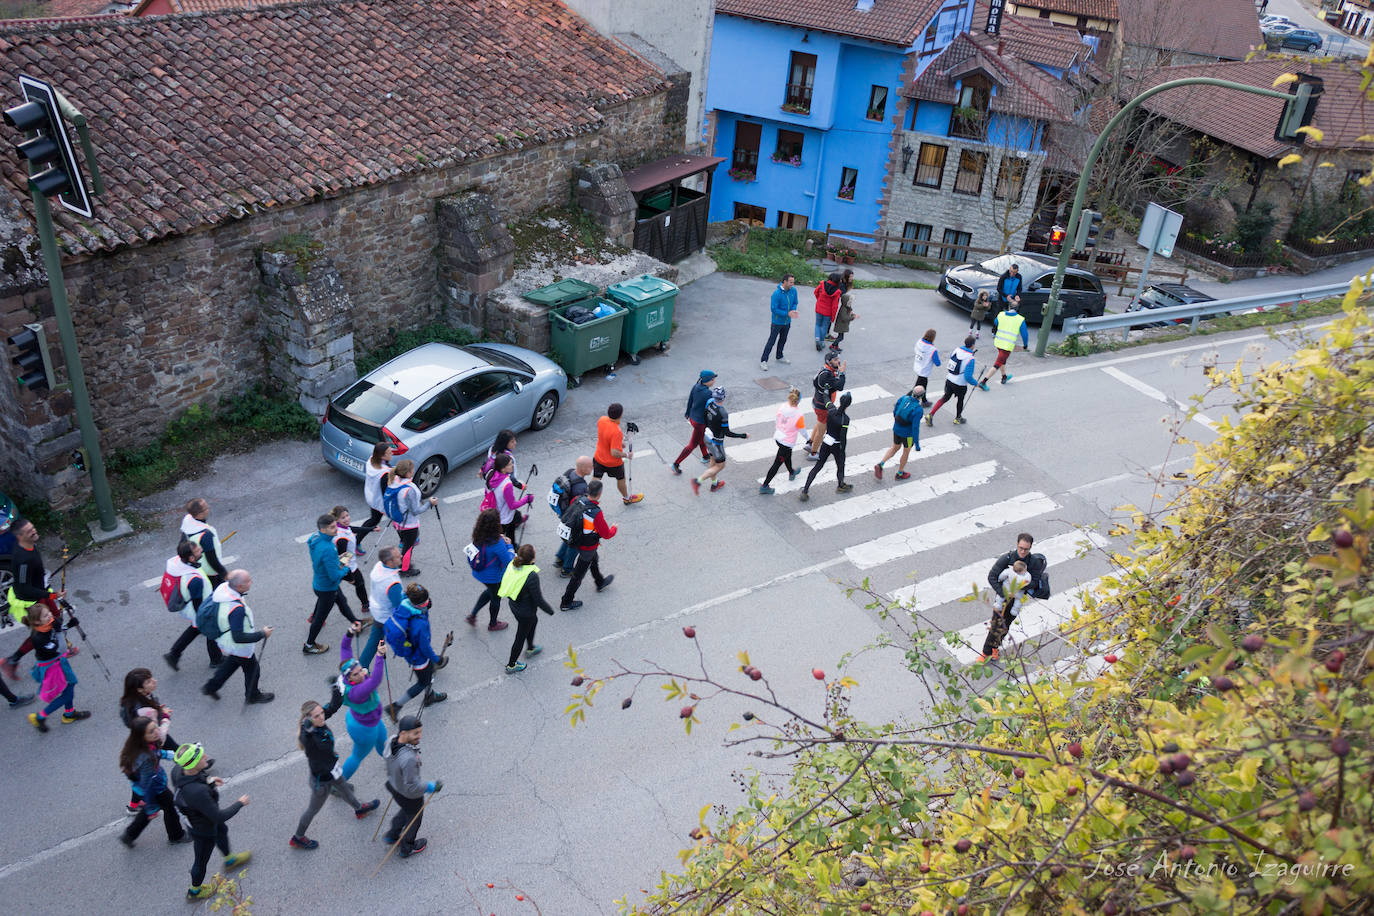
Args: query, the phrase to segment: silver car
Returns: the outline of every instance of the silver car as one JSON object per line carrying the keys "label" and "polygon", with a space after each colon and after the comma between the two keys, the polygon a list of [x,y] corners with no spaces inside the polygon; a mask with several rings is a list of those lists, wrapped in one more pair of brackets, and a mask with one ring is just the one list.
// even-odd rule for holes
{"label": "silver car", "polygon": [[361,480],[375,443],[388,440],[396,453],[416,462],[415,483],[426,497],[435,493],[446,471],[485,451],[500,430],[542,430],[552,422],[568,385],[565,372],[548,358],[522,348],[495,342],[460,346],[432,342],[404,353],[369,373],[329,402],[321,428],[322,455],[329,464]]}

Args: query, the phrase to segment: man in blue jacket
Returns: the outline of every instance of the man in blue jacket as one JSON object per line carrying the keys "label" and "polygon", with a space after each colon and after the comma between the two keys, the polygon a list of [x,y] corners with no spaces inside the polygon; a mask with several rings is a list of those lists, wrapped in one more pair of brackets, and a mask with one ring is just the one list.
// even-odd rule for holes
{"label": "man in blue jacket", "polygon": [[772,293],[770,304],[771,319],[770,332],[761,357],[760,367],[763,371],[768,371],[768,357],[776,339],[776,361],[780,364],[786,365],[791,362],[784,357],[784,349],[790,329],[791,319],[797,316],[798,296],[794,286],[794,275],[786,274],[779,285]]}
{"label": "man in blue jacket", "polygon": [[348,571],[347,558],[341,555],[335,541],[338,532],[336,519],[328,513],[317,518],[317,532],[311,536],[307,542],[312,563],[313,575],[312,587],[317,598],[314,610],[309,620],[310,626],[307,638],[302,648],[303,655],[317,655],[327,652],[329,647],[316,641],[333,606],[337,603],[344,616],[352,623],[357,621],[338,586]]}
{"label": "man in blue jacket", "polygon": [[700,448],[702,463],[710,463],[705,442],[705,410],[716,375],[712,370],[706,369],[701,371],[697,382],[690,391],[684,415],[691,425],[693,431],[691,439],[671,466],[674,475],[682,475],[680,465],[690,454],[694,448]]}

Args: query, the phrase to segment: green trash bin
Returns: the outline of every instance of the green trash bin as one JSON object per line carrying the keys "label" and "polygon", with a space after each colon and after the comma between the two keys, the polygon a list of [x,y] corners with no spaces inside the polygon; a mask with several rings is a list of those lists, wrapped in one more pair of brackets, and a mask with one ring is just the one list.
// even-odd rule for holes
{"label": "green trash bin", "polygon": [[[604,366],[611,369],[619,356],[623,328],[628,310],[617,303],[602,299],[586,299],[550,310],[551,330],[551,358],[565,370],[573,387],[580,385],[582,374],[591,369]],[[615,309],[614,314],[578,324],[564,318],[564,311],[577,304],[592,310],[603,303]]]}
{"label": "green trash bin", "polygon": [[651,346],[664,350],[671,333],[674,308],[679,288],[669,281],[647,274],[608,287],[606,296],[629,310],[621,340],[621,348],[635,365],[640,363],[639,352]]}
{"label": "green trash bin", "polygon": [[581,280],[570,278],[527,292],[521,296],[528,301],[547,306],[551,309],[564,307],[579,301],[595,297],[599,294],[599,287]]}

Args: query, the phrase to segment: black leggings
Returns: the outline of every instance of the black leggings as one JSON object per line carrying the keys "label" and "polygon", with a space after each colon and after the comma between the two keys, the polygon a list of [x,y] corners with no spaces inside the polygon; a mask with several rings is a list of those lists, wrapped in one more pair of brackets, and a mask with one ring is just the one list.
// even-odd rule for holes
{"label": "black leggings", "polygon": [[329,591],[314,590],[317,599],[311,619],[309,630],[306,640],[307,645],[315,643],[333,606],[337,604],[342,614],[351,622],[358,622],[339,588]]}
{"label": "black leggings", "polygon": [[[173,796],[170,790],[164,787],[153,799],[161,810],[167,835],[170,841],[178,842],[185,833],[174,806]],[[136,839],[150,823],[146,803],[136,814],[134,819],[124,832],[124,837],[131,842]]]}
{"label": "black leggings", "polygon": [[356,594],[363,612],[367,612],[370,605],[370,601],[368,593],[368,584],[363,574],[361,569],[353,569],[344,577],[344,581],[348,581],[354,586]]}
{"label": "black leggings", "polygon": [[411,699],[424,693],[430,685],[434,674],[435,664],[431,663],[422,668],[413,670],[416,681],[403,696],[400,702],[402,705]]}
{"label": "black leggings", "polygon": [[12,703],[17,701],[16,695],[5,685],[3,677],[0,677],[0,696]]}
{"label": "black leggings", "polygon": [[795,473],[792,463],[793,446],[777,443],[777,452],[763,482],[763,486],[769,486],[778,470],[785,465],[790,475]]}
{"label": "black leggings", "polygon": [[963,412],[966,394],[968,390],[967,385],[956,385],[946,380],[944,394],[931,409],[931,417],[945,403],[952,397],[956,398],[956,418],[961,417]]}
{"label": "black leggings", "polygon": [[376,509],[371,509],[369,517],[363,525],[354,530],[356,543],[360,548],[364,537],[376,530],[384,516],[383,511]]}
{"label": "black leggings", "polygon": [[820,449],[817,460],[812,467],[802,491],[808,492],[813,481],[825,464],[828,457],[833,457],[836,465],[837,479],[837,484],[844,484],[844,473],[845,451],[843,446],[838,445],[832,446],[823,442]]}
{"label": "black leggings", "polygon": [[218,847],[225,856],[230,855],[230,848],[227,827],[220,823],[214,836],[204,836],[197,834],[192,834],[194,854],[194,860],[191,870],[191,882],[193,887],[199,887],[204,883],[206,868],[214,848]]}
{"label": "black leggings", "polygon": [[516,536],[519,528],[525,518],[521,513],[516,512],[510,523],[501,525],[502,535],[509,538],[514,546],[518,547],[519,543]]}
{"label": "black leggings", "polygon": [[413,564],[412,550],[419,540],[419,527],[398,529],[401,550],[403,555],[401,569],[408,572]]}
{"label": "black leggings", "polygon": [[517,628],[513,644],[507,666],[514,666],[518,660],[520,652],[525,648],[532,648],[534,644],[534,637],[538,621],[536,617],[532,615],[527,618],[516,618]]}
{"label": "black leggings", "polygon": [[479,596],[468,617],[475,617],[484,605],[490,603],[490,623],[496,623],[500,607],[501,600],[498,594],[500,583],[483,583],[485,589]]}

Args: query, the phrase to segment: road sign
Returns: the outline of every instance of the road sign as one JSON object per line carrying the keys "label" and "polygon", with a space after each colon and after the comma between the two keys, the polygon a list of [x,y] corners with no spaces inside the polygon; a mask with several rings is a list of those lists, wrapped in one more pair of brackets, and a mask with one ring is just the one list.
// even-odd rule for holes
{"label": "road sign", "polygon": [[1154,203],[1150,202],[1142,222],[1137,241],[1140,245],[1162,257],[1170,257],[1182,224],[1183,215]]}

